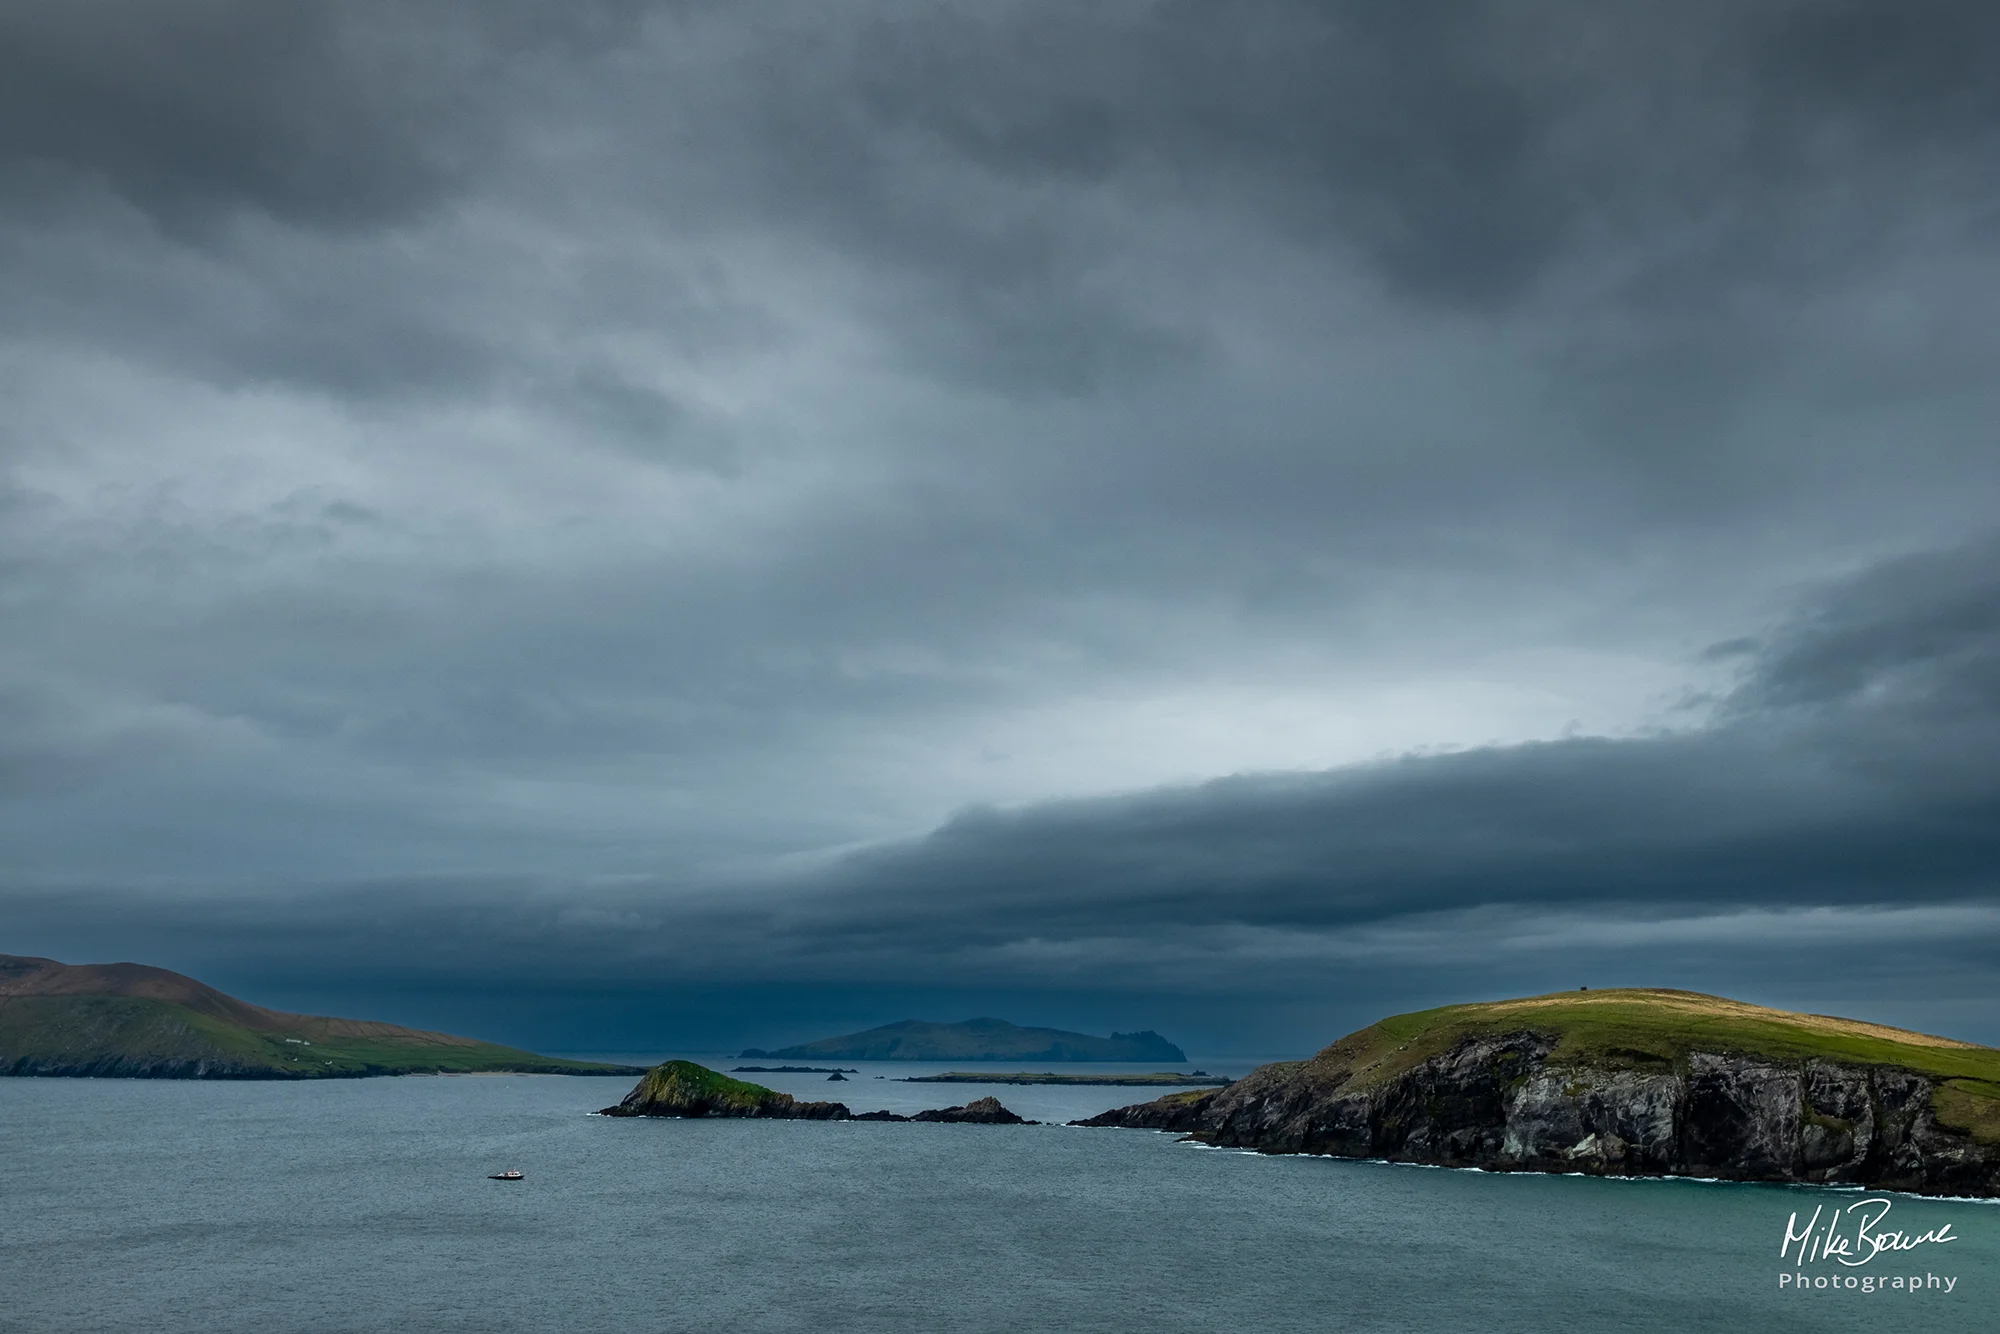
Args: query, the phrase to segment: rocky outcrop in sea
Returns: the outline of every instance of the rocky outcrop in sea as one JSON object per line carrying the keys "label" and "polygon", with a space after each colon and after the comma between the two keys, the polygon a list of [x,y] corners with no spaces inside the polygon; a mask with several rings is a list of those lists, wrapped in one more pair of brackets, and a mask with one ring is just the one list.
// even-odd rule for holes
{"label": "rocky outcrop in sea", "polygon": [[1038,1125],[1020,1117],[989,1096],[962,1106],[922,1111],[909,1116],[883,1111],[855,1114],[842,1102],[798,1100],[787,1094],[731,1078],[689,1061],[672,1061],[648,1071],[627,1097],[615,1106],[602,1109],[601,1115],[620,1117],[723,1117],[768,1119],[933,1122],[996,1125]]}
{"label": "rocky outcrop in sea", "polygon": [[964,1105],[918,1112],[906,1119],[913,1121],[997,1125],[1021,1125],[1038,1123],[1026,1120],[1003,1106],[995,1097],[987,1096]]}

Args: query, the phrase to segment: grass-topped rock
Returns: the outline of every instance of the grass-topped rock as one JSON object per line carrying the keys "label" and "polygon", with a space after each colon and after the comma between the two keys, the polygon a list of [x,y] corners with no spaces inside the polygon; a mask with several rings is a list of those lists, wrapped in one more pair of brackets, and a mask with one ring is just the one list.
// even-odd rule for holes
{"label": "grass-topped rock", "polygon": [[826,1120],[849,1119],[848,1107],[838,1102],[802,1102],[789,1095],[750,1082],[738,1080],[687,1060],[672,1060],[651,1069],[618,1105],[602,1110],[608,1116],[731,1117]]}
{"label": "grass-topped rock", "polygon": [[1631,989],[1570,993],[1437,1009],[1389,1018],[1341,1039],[1310,1060],[1265,1066],[1223,1090],[1181,1093],[1088,1119],[1080,1124],[1172,1129],[1216,1145],[1488,1168],[1635,1175],[1680,1174],[1742,1180],[1835,1182],[1943,1194],[2000,1195],[2000,1050],[1853,1020],[1787,1012],[1690,992]]}

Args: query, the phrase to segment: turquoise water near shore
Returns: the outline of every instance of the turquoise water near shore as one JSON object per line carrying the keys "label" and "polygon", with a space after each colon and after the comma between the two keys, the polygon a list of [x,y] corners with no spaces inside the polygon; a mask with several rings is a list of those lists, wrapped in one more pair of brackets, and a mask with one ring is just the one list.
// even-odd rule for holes
{"label": "turquoise water near shore", "polygon": [[[1779,1290],[1779,1245],[1792,1212],[1855,1202],[1855,1192],[1477,1173],[1206,1150],[1148,1132],[937,1125],[619,1120],[587,1115],[623,1095],[628,1079],[463,1076],[292,1084],[0,1079],[0,1331],[177,1331],[940,1330],[1786,1331],[1988,1330],[2000,1289],[2000,1206],[1894,1197],[1893,1226],[1919,1230],[1949,1223],[1959,1239],[1851,1270],[1816,1264],[1806,1274],[1953,1276],[1955,1291]],[[1086,1113],[1137,1099],[1133,1089],[998,1089],[1023,1114]],[[984,1089],[853,1081],[815,1086],[856,1106],[959,1101]],[[522,1183],[489,1182],[484,1174],[515,1165],[528,1175]]]}

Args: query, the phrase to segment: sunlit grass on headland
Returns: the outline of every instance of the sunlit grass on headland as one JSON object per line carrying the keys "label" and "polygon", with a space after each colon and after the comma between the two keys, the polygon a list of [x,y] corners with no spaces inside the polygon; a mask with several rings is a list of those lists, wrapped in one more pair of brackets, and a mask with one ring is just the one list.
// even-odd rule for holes
{"label": "sunlit grass on headland", "polygon": [[1387,1080],[1474,1037],[1529,1031],[1555,1038],[1550,1064],[1660,1070],[1683,1066],[1694,1053],[1760,1058],[1782,1063],[1818,1060],[1864,1066],[1891,1066],[1915,1071],[1941,1081],[1933,1102],[1940,1119],[1983,1139],[2000,1141],[2000,1049],[1844,1018],[1784,1011],[1694,992],[1651,988],[1623,988],[1555,993],[1502,1001],[1448,1006],[1388,1017],[1329,1046],[1305,1065],[1345,1068],[1358,1088]]}

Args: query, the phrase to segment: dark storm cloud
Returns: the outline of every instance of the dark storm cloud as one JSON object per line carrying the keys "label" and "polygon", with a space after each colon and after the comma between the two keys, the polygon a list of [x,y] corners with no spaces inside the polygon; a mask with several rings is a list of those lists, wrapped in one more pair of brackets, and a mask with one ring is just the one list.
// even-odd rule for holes
{"label": "dark storm cloud", "polygon": [[[1878,6],[1695,6],[1670,13],[1576,5],[1164,4],[1087,8],[1033,3],[880,14],[871,21],[775,24],[773,40],[729,52],[754,96],[713,146],[739,154],[752,207],[792,209],[812,233],[912,288],[913,352],[940,372],[1004,388],[1088,390],[1181,365],[1210,349],[1202,313],[1156,309],[1134,286],[1170,287],[1210,268],[1254,269],[1264,247],[1359,257],[1401,297],[1450,311],[1497,313],[1543,304],[1614,323],[1578,342],[1579,376],[1600,377],[1643,363],[1686,395],[1706,380],[1740,393],[1745,359],[1771,355],[1755,304],[1847,278],[1924,234],[1987,226],[1993,190],[1980,166],[1996,144],[1991,87],[1967,52],[1993,49],[1994,18],[1978,6],[1948,6],[1913,17]],[[1656,322],[1643,333],[1614,324],[1630,311]]]}
{"label": "dark storm cloud", "polygon": [[1932,556],[1905,558],[1868,572],[1823,600],[1792,634],[1765,651],[1754,680],[1739,693],[1738,704],[1747,711],[1798,706],[1839,707],[1865,703],[1872,711],[1897,707],[1903,717],[1977,730],[1992,717],[2000,685],[2000,545],[1983,544],[1948,560]]}
{"label": "dark storm cloud", "polygon": [[[1875,5],[1692,6],[1667,14],[1596,6],[1454,3],[1387,6],[1362,4],[1166,5],[1090,10],[1051,5],[937,13],[871,30],[854,58],[871,123],[941,145],[956,162],[1038,187],[1122,183],[1144,199],[1243,211],[1369,255],[1391,283],[1422,299],[1473,308],[1519,302],[1553,271],[1607,257],[1607,246],[1635,247],[1628,289],[1665,302],[1853,263],[1872,228],[1936,223],[1935,206],[1975,207],[1992,196],[1974,167],[1995,143],[1994,93],[1976,53],[1993,50],[2000,26],[1984,6],[1944,6],[1917,14]],[[868,217],[896,211],[886,198],[869,201]]]}
{"label": "dark storm cloud", "polygon": [[213,212],[248,206],[297,224],[356,227],[398,220],[438,199],[452,185],[453,163],[417,127],[440,118],[439,85],[420,77],[450,54],[369,40],[365,24],[345,22],[337,10],[212,0],[162,6],[127,0],[82,0],[74,5],[8,7],[0,26],[0,162],[11,168],[70,173],[104,185],[175,230],[203,227]]}
{"label": "dark storm cloud", "polygon": [[1181,790],[1014,811],[966,813],[917,843],[860,856],[847,865],[826,930],[921,930],[954,944],[1160,925],[1322,928],[1490,904],[1583,904],[1662,910],[1994,900],[2000,893],[2000,773],[1990,759],[2000,738],[2000,562],[1991,543],[1962,551],[1896,562],[1836,589],[1775,635],[1712,725],[1677,734],[1558,741],[1399,760],[1313,775],[1240,776]]}
{"label": "dark storm cloud", "polygon": [[[397,228],[448,274],[467,210],[499,210],[592,249],[662,234],[696,246],[719,233],[774,230],[867,267],[876,317],[900,327],[904,353],[951,380],[1076,394],[1183,370],[1213,350],[1209,316],[1158,296],[1212,269],[1254,272],[1266,247],[1360,257],[1402,297],[1451,310],[1647,311],[1649,331],[1598,329],[1577,349],[1586,378],[1644,360],[1727,386],[1770,335],[1746,303],[1852,274],[1922,235],[1990,225],[1994,95],[1976,53],[1994,49],[1996,20],[1983,6],[1700,6],[1659,14],[1571,4],[1208,4],[765,7],[754,24],[729,9],[681,6],[359,6],[324,12],[212,1],[167,7],[97,1],[14,11],[5,21],[1,155],[16,202],[64,179],[101,184],[177,234],[196,228],[226,265],[237,252],[261,300],[278,304],[259,330],[322,329],[309,345],[291,331],[260,361],[254,339],[231,339],[230,367],[357,391],[386,372],[353,365],[357,344],[423,378],[491,394],[515,357],[504,345],[549,308],[504,310],[474,338],[445,294],[388,248],[369,259],[213,232],[218,219],[246,210],[307,231]],[[224,339],[245,314],[227,285],[173,297]],[[490,252],[484,267],[536,263],[527,253]],[[464,358],[494,360],[495,377],[469,375]]]}
{"label": "dark storm cloud", "polygon": [[[1830,189],[1851,190],[1860,171],[1911,184],[1931,165],[1969,166],[1994,140],[1993,95],[1976,52],[1991,50],[1999,27],[1977,4],[1899,13],[1880,6],[1691,6],[1667,15],[1580,5],[1302,4],[1077,6],[1029,4],[895,14],[810,45],[775,44],[754,58],[786,69],[794,92],[767,111],[797,154],[785,163],[863,227],[911,225],[897,178],[926,164],[898,135],[970,170],[1055,192],[1124,182],[1145,197],[1260,212],[1367,251],[1392,280],[1423,297],[1470,306],[1514,300],[1594,234],[1663,238],[1717,223],[1714,255],[1773,260]],[[1934,197],[1877,199],[1880,208],[1914,220]],[[1964,179],[1929,182],[1927,191],[1987,187]]]}
{"label": "dark storm cloud", "polygon": [[1946,935],[1967,978],[1992,934],[1996,605],[1992,524],[1995,321],[1996,14],[1990,6],[1239,3],[262,5],[83,2],[0,14],[0,615],[0,845],[10,924],[63,954],[117,953],[383,986],[614,985],[1122,987],[1205,995],[1390,967],[1523,980],[1566,951],[1729,959],[1731,932],[1810,948],[1891,979]]}
{"label": "dark storm cloud", "polygon": [[[610,0],[561,6],[362,3],[326,9],[214,0],[162,6],[125,0],[81,0],[75,5],[10,7],[0,18],[0,261],[17,336],[113,348],[225,385],[274,382],[325,390],[347,400],[426,393],[473,400],[514,396],[576,412],[587,426],[605,410],[629,415],[636,390],[595,392],[565,371],[547,388],[548,371],[513,345],[525,323],[543,317],[532,282],[512,281],[496,300],[493,279],[520,259],[452,233],[452,209],[476,206],[518,154],[513,142],[537,118],[545,61],[570,72],[633,35],[641,6]],[[653,315],[681,306],[673,279],[654,276],[623,283],[627,302],[654,294]],[[696,320],[695,337],[713,335],[715,322]]]}
{"label": "dark storm cloud", "polygon": [[[413,972],[550,984],[584,975],[653,987],[719,978],[898,984],[1044,982],[1083,967],[1098,987],[1177,984],[1193,992],[1291,984],[1331,956],[1362,969],[1371,955],[1417,964],[1484,953],[1495,936],[1577,936],[1593,949],[1713,952],[1734,932],[1808,939],[1866,957],[1887,927],[1985,939],[2000,928],[2000,776],[1989,761],[2000,732],[2000,565],[1985,546],[1886,565],[1825,593],[1778,630],[1713,724],[1677,734],[1548,742],[1404,759],[1319,773],[1235,777],[1187,788],[960,815],[924,838],[843,857],[818,869],[709,884],[426,881],[176,903],[84,893],[92,912],[136,915],[147,931],[235,957],[292,955],[294,934],[345,969],[405,982]],[[23,918],[48,923],[75,911],[60,895],[29,893],[13,904]],[[1935,732],[1951,743],[1912,751],[1908,738]],[[1838,684],[1799,692],[1792,683],[1829,674]]]}
{"label": "dark storm cloud", "polygon": [[474,6],[362,3],[326,8],[215,0],[159,5],[137,0],[78,0],[58,6],[11,6],[0,17],[0,166],[48,186],[64,175],[107,188],[172,232],[204,237],[229,213],[249,209],[306,228],[361,229],[403,223],[467,187],[482,161],[500,149],[499,96],[513,69],[544,52],[574,58],[629,36],[637,6],[621,0],[587,0],[553,9],[505,0]]}

